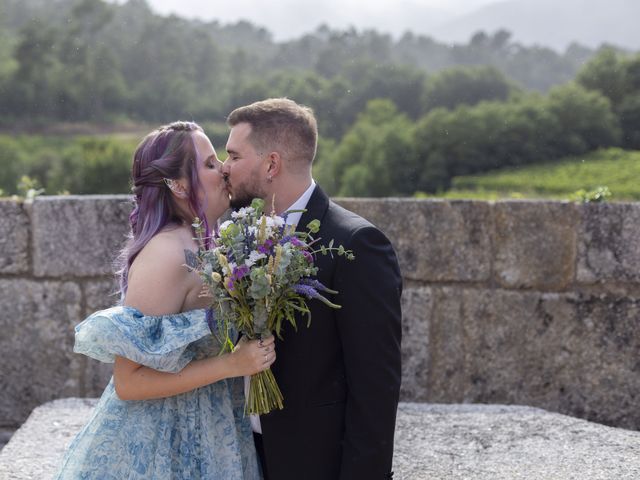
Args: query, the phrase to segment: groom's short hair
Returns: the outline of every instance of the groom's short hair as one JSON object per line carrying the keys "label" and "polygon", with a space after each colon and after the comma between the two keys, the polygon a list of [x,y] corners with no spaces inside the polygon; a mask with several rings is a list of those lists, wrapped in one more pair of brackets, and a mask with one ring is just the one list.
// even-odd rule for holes
{"label": "groom's short hair", "polygon": [[316,119],[311,108],[299,104],[287,98],[271,98],[237,108],[228,115],[227,122],[230,127],[243,123],[251,125],[249,140],[258,151],[278,151],[293,168],[297,164],[301,167],[311,165],[316,153],[318,132]]}

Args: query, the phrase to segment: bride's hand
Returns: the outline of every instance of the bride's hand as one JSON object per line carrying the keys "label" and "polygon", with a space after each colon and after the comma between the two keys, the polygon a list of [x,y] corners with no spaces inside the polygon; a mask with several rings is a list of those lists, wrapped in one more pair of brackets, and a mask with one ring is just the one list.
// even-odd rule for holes
{"label": "bride's hand", "polygon": [[270,336],[262,340],[248,340],[243,336],[229,356],[237,376],[252,375],[265,370],[272,365],[276,358],[274,337]]}

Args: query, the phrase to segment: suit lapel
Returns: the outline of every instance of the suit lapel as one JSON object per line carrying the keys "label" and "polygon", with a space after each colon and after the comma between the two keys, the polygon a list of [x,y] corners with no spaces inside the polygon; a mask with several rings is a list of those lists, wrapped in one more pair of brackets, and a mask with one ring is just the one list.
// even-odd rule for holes
{"label": "suit lapel", "polygon": [[317,184],[306,206],[306,210],[302,215],[298,223],[297,230],[300,231],[306,231],[307,224],[313,220],[318,219],[322,222],[327,210],[329,206],[329,198]]}

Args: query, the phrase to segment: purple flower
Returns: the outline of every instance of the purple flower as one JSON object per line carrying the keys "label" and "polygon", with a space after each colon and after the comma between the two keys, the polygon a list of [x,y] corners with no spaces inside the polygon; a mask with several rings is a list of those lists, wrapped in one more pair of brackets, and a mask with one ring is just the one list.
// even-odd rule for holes
{"label": "purple flower", "polygon": [[305,246],[305,243],[301,241],[298,237],[287,235],[289,236],[285,236],[280,240],[279,244],[282,245],[289,243],[296,247],[301,247]]}
{"label": "purple flower", "polygon": [[292,287],[295,292],[302,295],[306,296],[308,298],[317,298],[321,296],[316,289],[309,285],[303,284],[297,284]]}
{"label": "purple flower", "polygon": [[333,293],[333,291],[329,289],[325,286],[319,281],[314,279],[308,278],[303,278],[299,280],[299,285],[306,286],[313,288],[314,290],[319,291],[329,292]]}
{"label": "purple flower", "polygon": [[235,281],[237,281],[248,275],[249,271],[249,267],[245,265],[240,265],[242,266],[238,266],[234,267],[231,278]]}
{"label": "purple flower", "polygon": [[305,244],[301,241],[297,237],[293,236],[291,237],[290,238],[290,243],[295,246],[298,247],[302,246]]}
{"label": "purple flower", "polygon": [[332,308],[341,308],[339,305],[335,304],[330,301],[325,297],[319,293],[315,286],[316,285],[320,287],[325,291],[332,293],[338,293],[335,291],[330,290],[325,287],[319,282],[314,280],[307,279],[303,279],[297,284],[292,286],[292,289],[297,293],[311,299],[317,299],[321,301],[328,306]]}
{"label": "purple flower", "polygon": [[268,256],[271,252],[271,248],[273,247],[273,242],[271,239],[267,239],[264,244],[258,246],[257,249],[260,253],[262,253]]}

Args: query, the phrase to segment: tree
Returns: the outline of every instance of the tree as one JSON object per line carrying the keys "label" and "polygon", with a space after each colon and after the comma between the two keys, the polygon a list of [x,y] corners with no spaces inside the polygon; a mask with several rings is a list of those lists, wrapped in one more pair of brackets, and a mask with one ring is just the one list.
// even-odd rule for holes
{"label": "tree", "polygon": [[604,48],[599,51],[595,57],[591,59],[577,75],[576,80],[579,84],[590,90],[596,90],[609,99],[614,107],[618,106],[627,92],[627,84],[626,71],[622,57],[616,51],[611,48]]}
{"label": "tree", "polygon": [[625,96],[620,105],[618,110],[619,114],[620,125],[622,130],[622,144],[624,148],[631,149],[640,150],[640,89],[638,93]]}
{"label": "tree", "polygon": [[18,117],[30,115],[40,117],[49,116],[55,111],[60,75],[62,68],[57,58],[56,51],[58,32],[36,20],[26,25],[20,32],[19,41],[16,47],[14,57],[18,65],[16,70],[8,82],[8,91],[7,100],[8,110]]}
{"label": "tree", "polygon": [[452,109],[460,105],[473,105],[485,100],[506,100],[512,92],[516,89],[515,85],[496,69],[489,66],[479,67],[456,67],[445,70],[430,78],[423,96],[423,111],[426,112],[438,107]]}
{"label": "tree", "polygon": [[598,92],[589,91],[577,84],[570,84],[554,88],[550,93],[546,102],[548,110],[558,118],[558,129],[556,135],[562,155],[579,154],[602,147],[619,145],[620,137],[620,132],[618,120],[612,110],[610,101]]}
{"label": "tree", "polygon": [[330,155],[324,154],[314,171],[314,176],[329,188],[331,194],[346,196],[380,196],[412,194],[418,174],[411,145],[412,125],[408,118],[398,110],[391,101],[383,99],[369,101],[364,112],[358,116],[357,121]]}
{"label": "tree", "polygon": [[452,111],[439,108],[433,110],[420,120],[416,127],[414,142],[417,157],[423,168],[418,190],[432,192],[449,188],[451,177],[476,173],[508,166],[515,166],[547,161],[571,154],[582,153],[601,147],[616,145],[619,140],[619,130],[617,120],[610,107],[609,101],[597,92],[591,92],[577,85],[570,85],[554,89],[547,98],[539,95],[521,96],[509,102],[482,102],[474,106],[461,106]]}

